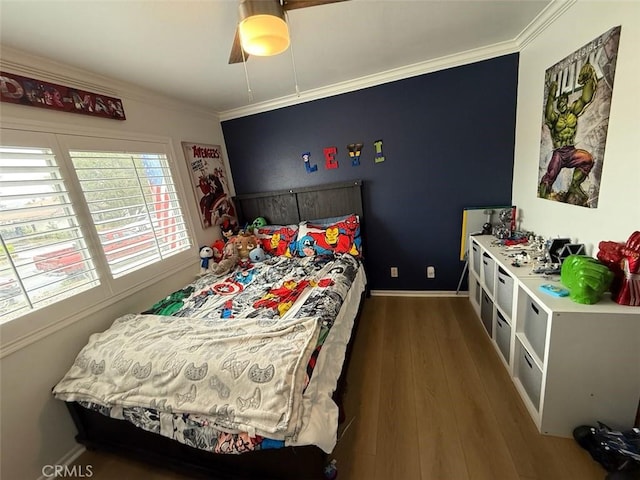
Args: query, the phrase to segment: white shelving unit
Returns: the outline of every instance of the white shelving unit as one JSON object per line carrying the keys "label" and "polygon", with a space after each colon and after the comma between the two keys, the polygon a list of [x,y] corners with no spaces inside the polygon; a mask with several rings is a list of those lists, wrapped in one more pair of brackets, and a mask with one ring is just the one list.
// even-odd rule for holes
{"label": "white shelving unit", "polygon": [[607,296],[595,305],[578,304],[567,298],[554,297],[539,290],[540,284],[549,283],[561,286],[559,279],[532,274],[529,266],[512,267],[511,250],[495,244],[494,236],[473,236],[469,246],[469,299],[512,379],[539,431],[546,434],[571,438],[573,429],[580,425],[592,425],[599,420],[616,429],[628,429],[633,425],[640,399],[640,308],[618,305]]}

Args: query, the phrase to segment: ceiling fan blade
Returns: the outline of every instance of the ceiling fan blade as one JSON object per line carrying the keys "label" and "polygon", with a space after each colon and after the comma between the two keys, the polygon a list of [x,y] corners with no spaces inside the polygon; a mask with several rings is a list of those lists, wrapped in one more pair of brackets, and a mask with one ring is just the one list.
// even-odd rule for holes
{"label": "ceiling fan blade", "polygon": [[327,4],[341,2],[347,0],[283,0],[283,6],[284,10],[290,10],[309,7]]}
{"label": "ceiling fan blade", "polygon": [[[243,61],[243,54],[239,36],[239,31],[236,27],[235,35],[228,62],[229,64],[242,63]],[[248,59],[249,55],[247,52],[244,52],[244,58]]]}

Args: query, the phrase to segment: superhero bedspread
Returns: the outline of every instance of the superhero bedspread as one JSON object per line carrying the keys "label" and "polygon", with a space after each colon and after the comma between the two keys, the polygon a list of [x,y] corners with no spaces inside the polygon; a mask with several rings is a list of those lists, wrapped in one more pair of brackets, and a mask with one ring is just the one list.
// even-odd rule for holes
{"label": "superhero bedspread", "polygon": [[68,372],[54,389],[54,396],[65,401],[76,401],[85,407],[111,417],[126,420],[143,429],[172,438],[187,445],[217,453],[236,453],[294,445],[315,445],[329,453],[335,445],[339,409],[331,399],[341,368],[359,302],[366,282],[359,260],[349,255],[333,257],[299,258],[273,257],[246,270],[237,270],[227,277],[207,275],[160,301],[144,313],[121,316],[106,332],[93,335]]}

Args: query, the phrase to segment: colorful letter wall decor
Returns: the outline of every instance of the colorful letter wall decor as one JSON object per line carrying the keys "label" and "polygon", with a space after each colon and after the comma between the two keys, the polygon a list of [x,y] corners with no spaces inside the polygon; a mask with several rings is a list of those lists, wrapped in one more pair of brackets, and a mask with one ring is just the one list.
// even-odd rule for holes
{"label": "colorful letter wall decor", "polygon": [[360,164],[360,157],[363,146],[362,142],[356,144],[351,144],[347,145],[347,149],[350,157],[352,160],[352,166],[359,166]]}
{"label": "colorful letter wall decor", "polygon": [[325,165],[327,169],[334,169],[338,168],[339,164],[335,157],[337,153],[337,147],[334,146],[330,147],[326,147],[324,150],[325,161]]}
{"label": "colorful letter wall decor", "polygon": [[382,139],[380,139],[374,142],[375,154],[375,163],[380,163],[385,161],[385,158],[383,154],[382,147],[383,143]]}
{"label": "colorful letter wall decor", "polygon": [[[336,157],[338,150],[335,146],[323,148],[323,152],[325,159],[325,169],[335,169],[339,168],[339,163]],[[360,160],[364,144],[362,143],[353,143],[347,145],[346,148],[353,167],[360,166]],[[381,138],[373,143],[375,152],[374,163],[380,163],[385,161],[385,159],[382,148],[383,142]],[[308,151],[301,154],[307,173],[315,173],[318,169],[317,164],[312,165],[310,159],[312,153]]]}
{"label": "colorful letter wall decor", "polygon": [[302,154],[302,156],[305,166],[307,173],[312,173],[316,171],[317,171],[317,165],[315,165],[311,166],[310,161],[311,152],[306,152]]}

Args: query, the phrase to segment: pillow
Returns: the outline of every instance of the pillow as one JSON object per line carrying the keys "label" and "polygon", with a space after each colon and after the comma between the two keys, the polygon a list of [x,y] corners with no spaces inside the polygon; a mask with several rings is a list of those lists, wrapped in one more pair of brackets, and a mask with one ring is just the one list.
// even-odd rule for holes
{"label": "pillow", "polygon": [[256,236],[259,244],[268,255],[279,256],[284,255],[289,257],[293,256],[296,249],[296,244],[298,225],[268,225],[259,227],[254,230]]}
{"label": "pillow", "polygon": [[355,214],[349,214],[347,215],[340,216],[321,218],[323,219],[309,220],[306,223],[319,227],[326,227],[337,223],[342,222],[351,217],[355,217],[357,223],[359,221],[359,217]]}
{"label": "pillow", "polygon": [[300,256],[309,256],[347,253],[357,257],[362,256],[359,217],[354,214],[346,216],[314,221],[318,223],[302,222],[299,226],[296,253]]}

